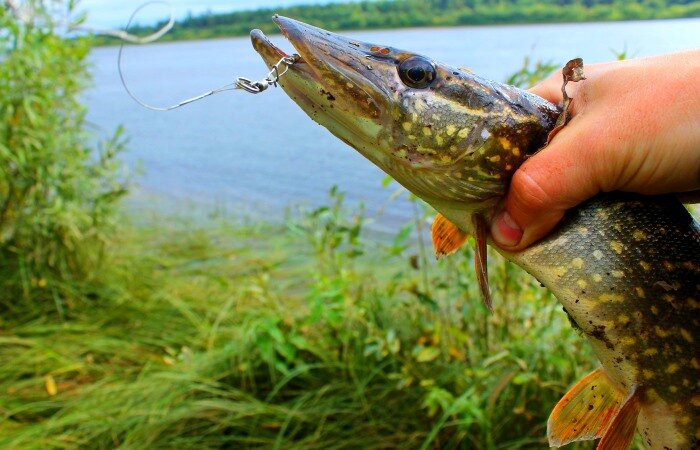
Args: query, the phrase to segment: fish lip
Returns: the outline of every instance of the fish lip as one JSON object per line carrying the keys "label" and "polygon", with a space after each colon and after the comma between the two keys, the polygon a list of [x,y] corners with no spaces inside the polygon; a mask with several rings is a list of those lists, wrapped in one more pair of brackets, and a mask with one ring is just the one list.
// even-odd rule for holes
{"label": "fish lip", "polygon": [[283,35],[292,45],[298,53],[302,61],[308,61],[313,64],[318,64],[322,62],[318,55],[320,45],[327,45],[334,40],[341,39],[340,36],[293,19],[275,14],[272,18],[273,22],[277,25]]}
{"label": "fish lip", "polygon": [[271,70],[283,60],[291,56],[295,57],[293,65],[288,63],[280,68],[294,73],[303,79],[312,80],[319,82],[320,80],[311,64],[306,64],[305,57],[299,54],[302,53],[309,54],[313,51],[302,45],[303,41],[303,33],[298,30],[292,33],[288,32],[293,28],[291,22],[296,22],[291,19],[287,19],[289,26],[285,24],[281,25],[280,18],[285,19],[281,16],[275,15],[273,19],[279,27],[282,34],[293,46],[295,51],[299,52],[291,55],[274,44],[261,30],[257,29],[252,30],[250,35],[252,44],[254,49],[261,57],[267,66]]}
{"label": "fish lip", "polygon": [[[285,39],[289,41],[297,52],[298,57],[295,63],[303,62],[310,57],[317,62],[322,62],[317,58],[313,58],[314,52],[311,46],[307,41],[309,37],[323,33],[328,33],[329,36],[335,36],[330,33],[295,20],[276,14],[272,17],[273,22],[277,25]],[[290,55],[275,45],[260,29],[253,29],[250,34],[252,43],[254,48],[260,55],[269,67],[274,66],[280,59],[289,57]]]}
{"label": "fish lip", "polygon": [[298,52],[300,47],[304,41],[304,29],[308,29],[311,27],[289,18],[275,14],[272,19],[278,27],[283,35],[294,47]]}
{"label": "fish lip", "polygon": [[[367,75],[362,69],[366,65],[358,62],[357,67],[349,66],[348,62],[340,59],[339,55],[351,56],[359,61],[366,57],[370,54],[358,48],[350,48],[349,43],[353,42],[345,37],[304,23],[293,19],[275,14],[272,19],[279,28],[282,34],[291,44],[298,53],[299,57],[298,62],[306,63],[307,69],[317,74],[319,78],[323,78],[321,72],[325,69],[329,69],[335,73],[339,73],[347,77],[354,75],[363,77]],[[277,48],[277,52],[283,52]]]}
{"label": "fish lip", "polygon": [[[374,79],[367,58],[370,53],[360,48],[360,44],[343,36],[279,15],[274,15],[272,19],[297,53],[294,64],[286,66],[288,70],[302,79],[310,80],[329,91],[328,75],[332,73],[336,80],[343,79],[348,84],[352,83],[361,90],[368,104],[367,108],[373,110],[371,114],[376,120],[381,114],[380,102],[389,95],[381,84]],[[270,69],[288,54],[276,46],[259,30],[252,30],[251,37],[254,49],[259,53]],[[290,77],[280,82],[285,88],[285,81],[289,81]]]}
{"label": "fish lip", "polygon": [[250,32],[251,41],[255,50],[258,52],[265,62],[270,68],[281,59],[290,56],[281,49],[272,43],[270,39],[259,29],[255,29]]}

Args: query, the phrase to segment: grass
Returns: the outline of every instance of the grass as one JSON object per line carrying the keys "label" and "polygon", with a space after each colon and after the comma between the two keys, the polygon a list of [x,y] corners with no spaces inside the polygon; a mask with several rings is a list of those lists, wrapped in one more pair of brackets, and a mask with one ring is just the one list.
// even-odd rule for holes
{"label": "grass", "polygon": [[467,448],[492,449],[546,448],[545,423],[550,410],[571,384],[593,368],[594,360],[583,338],[573,332],[557,302],[525,273],[493,255],[490,268],[496,311],[490,315],[481,304],[471,266],[471,250],[435,263],[414,229],[424,221],[420,213],[389,242],[377,243],[364,239],[362,211],[345,211],[341,195],[333,190],[329,206],[301,214],[284,225],[231,226],[224,220],[194,227],[189,221],[155,220],[152,225],[127,226],[109,252],[105,270],[61,318],[55,313],[37,317],[7,316],[0,320],[0,448],[286,448],[300,449]]}
{"label": "grass", "polygon": [[[473,254],[468,247],[450,259],[434,262],[425,239],[427,212],[414,201],[414,220],[398,229],[394,238],[375,242],[364,231],[364,211],[347,211],[340,193],[332,189],[328,206],[298,214],[284,224],[233,225],[222,219],[203,222],[166,217],[120,217],[114,213],[126,188],[116,155],[124,143],[119,134],[94,151],[84,145],[84,110],[77,98],[86,79],[87,41],[66,39],[47,28],[18,21],[7,11],[0,10],[0,22],[8,31],[0,34],[0,53],[13,63],[1,65],[0,78],[9,89],[0,128],[0,154],[6,163],[0,177],[0,242],[0,449],[122,448],[127,449],[194,448],[374,449],[405,448],[521,449],[546,447],[545,424],[551,408],[572,383],[591,370],[595,361],[583,338],[573,332],[557,302],[527,274],[492,254],[490,268],[496,311],[490,315],[481,302],[472,268]],[[527,61],[510,82],[530,84],[552,67]]]}
{"label": "grass", "polygon": [[[393,239],[373,240],[365,230],[365,212],[345,208],[342,194],[331,189],[328,206],[300,213],[281,224],[234,225],[223,219],[200,221],[167,217],[120,217],[114,213],[126,188],[116,156],[123,143],[119,135],[95,151],[83,145],[84,108],[77,102],[89,44],[22,23],[0,10],[0,23],[8,25],[8,33],[0,35],[0,52],[13,58],[0,79],[7,80],[9,105],[0,131],[8,170],[1,174],[0,197],[6,196],[0,226],[0,449],[122,448],[127,449],[189,448],[358,449],[412,448],[514,449],[546,447],[546,420],[551,409],[571,384],[593,368],[594,360],[584,340],[572,330],[556,301],[528,275],[492,254],[490,268],[496,311],[490,315],[482,304],[472,266],[474,256],[468,247],[453,257],[435,263],[425,237],[427,212],[414,201],[414,220],[398,229]],[[530,83],[550,68],[527,61],[511,82]],[[57,62],[50,71],[36,69],[49,53]],[[66,89],[45,90],[60,78]],[[35,92],[31,103],[15,93]]]}

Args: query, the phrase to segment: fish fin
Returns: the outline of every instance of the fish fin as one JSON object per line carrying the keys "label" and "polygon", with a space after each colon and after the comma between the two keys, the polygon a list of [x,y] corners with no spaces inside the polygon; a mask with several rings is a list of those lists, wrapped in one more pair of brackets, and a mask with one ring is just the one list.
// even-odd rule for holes
{"label": "fish fin", "polygon": [[[467,239],[468,234],[460,229],[453,223],[443,216],[439,212],[435,217],[431,229],[432,240],[436,258],[451,254],[458,250]],[[487,249],[486,249],[488,225],[485,219],[480,215],[476,214],[472,217],[475,230],[475,239],[476,243],[474,259],[476,274],[483,300],[488,309],[493,311],[492,303],[488,281],[487,258]]]}
{"label": "fish fin", "polygon": [[638,417],[640,410],[640,403],[636,388],[626,401],[615,417],[603,436],[596,449],[597,450],[628,450],[634,436]]}
{"label": "fish fin", "polygon": [[578,382],[574,387],[570,389],[558,403],[550,415],[547,426],[547,433],[550,447],[560,447],[572,442],[584,440],[592,440],[602,437],[619,412],[624,398],[624,392],[615,388],[602,368],[598,368]]}
{"label": "fish fin", "polygon": [[474,259],[475,269],[483,301],[489,310],[493,311],[492,301],[490,293],[488,277],[487,256],[487,236],[488,224],[482,215],[476,214],[472,218],[475,231],[475,250]]}
{"label": "fish fin", "polygon": [[431,228],[431,232],[435,255],[438,259],[443,256],[449,255],[457,251],[466,240],[469,235],[461,230],[453,223],[439,213],[435,217]]}

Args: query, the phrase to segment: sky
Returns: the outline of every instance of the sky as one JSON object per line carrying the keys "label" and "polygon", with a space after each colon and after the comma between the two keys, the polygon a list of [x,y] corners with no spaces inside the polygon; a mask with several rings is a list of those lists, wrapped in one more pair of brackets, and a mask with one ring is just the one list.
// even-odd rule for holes
{"label": "sky", "polygon": [[[174,12],[176,18],[182,18],[190,12],[195,15],[209,11],[217,13],[229,12],[237,10],[264,8],[272,8],[302,4],[343,2],[349,0],[206,0],[202,1],[190,0],[167,0]],[[98,27],[119,27],[125,25],[133,11],[142,5],[148,2],[148,0],[83,0],[79,2],[79,9],[89,12],[87,26]],[[170,9],[162,4],[155,4],[147,7],[140,13],[134,21],[143,24],[150,24],[162,20],[167,20]]]}

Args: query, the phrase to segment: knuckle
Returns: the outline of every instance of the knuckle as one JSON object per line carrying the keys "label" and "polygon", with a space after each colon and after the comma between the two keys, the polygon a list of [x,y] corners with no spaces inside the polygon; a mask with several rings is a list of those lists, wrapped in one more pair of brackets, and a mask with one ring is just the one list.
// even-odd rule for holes
{"label": "knuckle", "polygon": [[523,167],[514,174],[511,183],[511,200],[524,212],[540,211],[548,208],[553,202],[553,198],[538,180],[530,173],[526,167]]}

